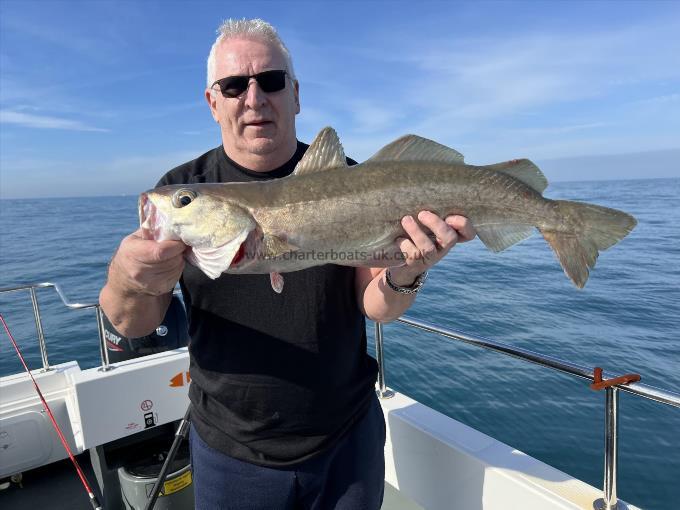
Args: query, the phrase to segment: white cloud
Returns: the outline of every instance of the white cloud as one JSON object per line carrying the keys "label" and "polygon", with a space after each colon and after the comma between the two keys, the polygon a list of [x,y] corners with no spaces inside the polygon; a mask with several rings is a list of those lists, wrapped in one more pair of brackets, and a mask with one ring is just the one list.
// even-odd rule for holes
{"label": "white cloud", "polygon": [[5,110],[0,110],[0,124],[12,124],[30,128],[45,129],[52,129],[95,132],[107,132],[110,130],[91,126],[80,121],[51,116],[30,114],[24,112]]}
{"label": "white cloud", "polygon": [[[585,142],[582,153],[593,150],[589,138],[593,130],[608,131],[607,147],[599,147],[598,151],[613,152],[630,150],[628,139],[635,136],[653,142],[640,150],[659,148],[652,135],[672,131],[671,111],[678,113],[677,93],[661,94],[647,104],[667,108],[663,123],[648,109],[630,110],[631,101],[645,91],[674,87],[680,77],[680,40],[677,36],[677,23],[672,19],[635,21],[624,27],[591,31],[576,26],[547,33],[528,25],[527,31],[476,36],[427,37],[402,39],[383,34],[375,35],[382,43],[369,48],[357,47],[353,51],[368,61],[378,77],[383,69],[391,69],[378,91],[357,87],[358,94],[344,104],[357,120],[351,129],[366,136],[413,132],[456,146],[474,141],[487,144],[488,150],[495,153],[494,136],[506,137],[508,130],[514,130],[517,136],[532,137],[535,147],[569,136],[569,146],[578,145],[577,139]],[[393,113],[371,122],[371,109]],[[356,105],[371,105],[363,119],[355,110]]]}
{"label": "white cloud", "polygon": [[570,133],[603,128],[611,125],[610,123],[600,122],[592,122],[592,123],[569,125],[563,125],[542,127],[520,128],[513,129],[512,132],[525,135],[536,135],[551,134],[549,135]]}

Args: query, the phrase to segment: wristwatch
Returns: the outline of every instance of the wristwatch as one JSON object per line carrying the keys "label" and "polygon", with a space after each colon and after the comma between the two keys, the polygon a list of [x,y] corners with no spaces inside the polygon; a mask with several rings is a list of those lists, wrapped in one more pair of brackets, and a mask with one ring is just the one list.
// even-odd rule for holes
{"label": "wristwatch", "polygon": [[387,284],[393,291],[404,294],[414,294],[420,291],[427,277],[427,271],[424,272],[417,276],[415,280],[412,285],[407,287],[403,286],[399,286],[392,281],[391,276],[390,270],[391,269],[387,268],[385,274],[385,279]]}

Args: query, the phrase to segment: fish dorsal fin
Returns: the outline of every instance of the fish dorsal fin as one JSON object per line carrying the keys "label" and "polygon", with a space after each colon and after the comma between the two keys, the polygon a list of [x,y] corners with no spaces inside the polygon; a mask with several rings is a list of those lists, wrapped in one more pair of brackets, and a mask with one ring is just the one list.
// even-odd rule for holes
{"label": "fish dorsal fin", "polygon": [[548,184],[547,178],[536,165],[527,159],[518,159],[487,166],[488,169],[507,174],[529,186],[537,192],[542,193],[547,188]]}
{"label": "fish dorsal fin", "polygon": [[292,174],[297,176],[325,170],[335,168],[348,166],[346,160],[345,154],[336,132],[333,128],[327,127],[321,130],[307,150]]}
{"label": "fish dorsal fin", "polygon": [[368,161],[372,162],[385,161],[421,161],[459,163],[464,163],[464,156],[455,150],[433,141],[416,135],[410,134],[402,137],[385,146],[372,156]]}

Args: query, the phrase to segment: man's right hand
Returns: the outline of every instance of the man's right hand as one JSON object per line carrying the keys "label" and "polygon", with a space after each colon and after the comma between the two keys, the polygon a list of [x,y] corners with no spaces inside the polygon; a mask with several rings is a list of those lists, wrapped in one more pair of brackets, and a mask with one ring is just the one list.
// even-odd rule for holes
{"label": "man's right hand", "polygon": [[120,333],[129,338],[141,337],[149,334],[162,322],[172,297],[171,293],[180,277],[185,264],[183,254],[187,247],[180,241],[157,241],[144,239],[140,229],[125,238],[121,243],[109,266],[108,279],[100,294],[100,304],[104,313]]}
{"label": "man's right hand", "polygon": [[115,290],[124,294],[143,294],[151,296],[157,296],[171,292],[179,279],[185,264],[183,254],[187,246],[180,241],[158,241],[144,239],[140,229],[123,239],[118,250],[111,261],[108,284],[113,286]]}

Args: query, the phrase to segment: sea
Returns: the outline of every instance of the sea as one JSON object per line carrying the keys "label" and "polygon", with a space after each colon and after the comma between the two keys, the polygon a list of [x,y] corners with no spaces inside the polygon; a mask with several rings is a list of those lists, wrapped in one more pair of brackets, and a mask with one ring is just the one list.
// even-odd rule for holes
{"label": "sea", "polygon": [[[487,250],[478,240],[458,246],[432,271],[418,299],[407,315],[434,324],[513,345],[589,367],[600,366],[612,374],[640,373],[644,383],[680,393],[680,179],[552,183],[545,194],[549,198],[587,201],[628,211],[638,219],[638,226],[626,239],[601,255],[584,290],[576,289],[563,273],[547,244],[539,234],[497,255]],[[384,326],[386,384],[431,407],[601,489],[603,480],[604,392],[591,391],[586,380],[394,323]],[[61,284],[69,300],[84,303],[96,302],[110,258],[122,238],[137,228],[136,196],[0,200],[0,287],[49,281]],[[618,496],[628,502],[647,509],[676,509],[680,498],[680,410],[620,391]],[[97,366],[100,362],[94,311],[65,309],[52,289],[38,291],[50,364],[77,359],[82,369]],[[41,367],[29,293],[0,294],[0,307],[32,368]],[[0,376],[21,371],[21,366],[4,332],[0,336]],[[369,350],[373,354],[373,323],[368,322]]]}

